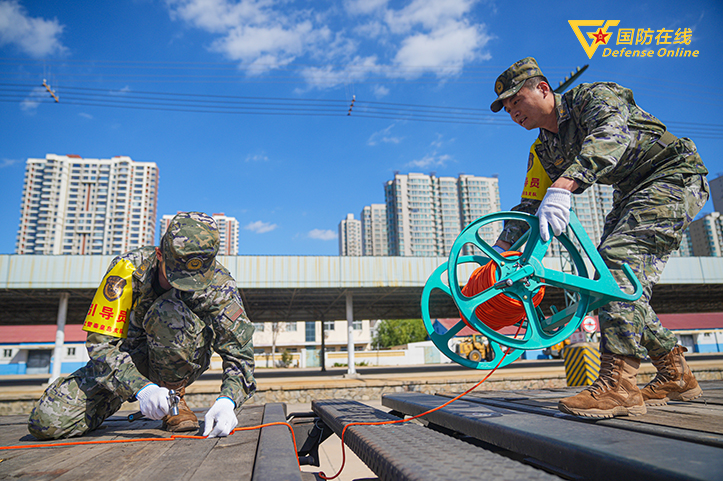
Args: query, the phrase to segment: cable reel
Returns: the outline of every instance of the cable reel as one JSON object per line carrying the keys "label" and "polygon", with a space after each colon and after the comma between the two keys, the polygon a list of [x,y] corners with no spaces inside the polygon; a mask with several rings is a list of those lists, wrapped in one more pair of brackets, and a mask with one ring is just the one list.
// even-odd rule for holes
{"label": "cable reel", "polygon": [[[539,221],[536,216],[519,212],[499,212],[481,217],[466,227],[459,235],[453,245],[447,263],[440,265],[427,280],[422,294],[421,307],[423,320],[430,338],[441,352],[457,363],[475,369],[493,369],[498,363],[505,351],[509,352],[500,367],[508,364],[519,358],[523,351],[543,349],[562,342],[578,329],[587,313],[612,301],[635,301],[642,295],[642,286],[630,267],[624,263],[622,270],[634,289],[632,295],[622,290],[600,256],[575,214],[571,210],[568,232],[555,237],[569,254],[572,261],[573,273],[567,273],[545,266],[542,261],[550,246],[553,236],[545,243],[539,236]],[[519,337],[510,337],[492,329],[477,317],[476,308],[500,295],[520,302],[524,309],[524,320],[517,322]],[[480,236],[480,231],[485,225],[508,220],[521,221],[528,224],[529,230],[509,249],[522,254],[505,257],[500,254]],[[452,351],[449,346],[449,341],[467,325],[487,337],[494,355],[494,360],[472,361]],[[484,267],[490,260],[496,264],[496,282],[481,292],[470,297],[464,296],[459,280],[459,266],[469,263]],[[431,295],[436,289],[451,297],[463,318],[443,334],[434,331],[430,315]],[[549,317],[533,303],[533,297],[544,287],[558,288],[573,294],[576,301],[559,311],[552,305]],[[474,246],[482,255],[462,255],[465,246]],[[588,261],[575,246],[573,240],[577,241]]]}

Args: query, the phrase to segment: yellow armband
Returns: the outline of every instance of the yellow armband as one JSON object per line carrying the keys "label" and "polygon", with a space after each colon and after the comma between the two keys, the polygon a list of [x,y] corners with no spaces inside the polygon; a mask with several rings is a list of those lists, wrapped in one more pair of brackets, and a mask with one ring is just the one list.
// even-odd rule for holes
{"label": "yellow armband", "polygon": [[538,138],[531,146],[528,161],[527,173],[523,190],[521,197],[527,199],[542,200],[548,188],[552,185],[552,181],[544,169],[534,148],[541,143]]}
{"label": "yellow armband", "polygon": [[126,338],[128,330],[128,314],[132,306],[132,277],[135,267],[127,260],[121,260],[110,270],[103,280],[94,297],[86,317],[83,328],[84,331],[95,332],[119,338]]}

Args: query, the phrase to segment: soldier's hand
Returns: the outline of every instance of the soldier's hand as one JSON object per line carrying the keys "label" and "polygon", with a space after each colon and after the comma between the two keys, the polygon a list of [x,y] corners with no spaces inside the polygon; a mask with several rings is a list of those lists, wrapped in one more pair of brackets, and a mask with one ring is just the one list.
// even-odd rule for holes
{"label": "soldier's hand", "polygon": [[549,239],[549,232],[548,225],[552,228],[553,232],[556,236],[561,234],[567,227],[569,223],[569,216],[571,201],[571,192],[565,189],[549,187],[542,201],[538,210],[537,215],[539,219],[540,237],[546,243]]}
{"label": "soldier's hand", "polygon": [[238,421],[235,411],[235,404],[229,397],[219,397],[211,408],[206,414],[204,420],[205,426],[203,435],[211,438],[228,436],[237,425]]}
{"label": "soldier's hand", "polygon": [[167,388],[162,388],[152,382],[142,388],[136,395],[140,405],[140,409],[143,415],[150,419],[159,420],[169,413],[169,404],[168,400],[169,392]]}

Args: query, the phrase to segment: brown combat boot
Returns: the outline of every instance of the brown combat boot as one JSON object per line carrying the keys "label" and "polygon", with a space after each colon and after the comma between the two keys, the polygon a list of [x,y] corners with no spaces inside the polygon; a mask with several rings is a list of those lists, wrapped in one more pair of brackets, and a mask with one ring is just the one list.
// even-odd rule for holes
{"label": "brown combat boot", "polygon": [[178,403],[178,415],[172,416],[170,413],[162,418],[163,423],[162,428],[171,432],[181,432],[199,430],[199,422],[196,416],[187,405],[184,398],[185,392],[185,386],[176,384],[172,385],[164,384],[164,387],[175,390],[180,399]]}
{"label": "brown combat boot", "polygon": [[636,374],[640,365],[640,360],[636,358],[606,353],[602,353],[601,358],[601,365],[599,376],[592,385],[577,395],[559,400],[558,409],[565,413],[580,416],[599,418],[609,418],[614,416],[637,415],[645,414],[647,410],[640,391],[636,383]]}
{"label": "brown combat boot", "polygon": [[641,390],[645,405],[654,406],[666,405],[669,400],[690,401],[701,396],[702,390],[685,360],[683,353],[688,351],[685,347],[677,345],[671,352],[658,358],[651,358],[653,364],[658,372],[654,379]]}

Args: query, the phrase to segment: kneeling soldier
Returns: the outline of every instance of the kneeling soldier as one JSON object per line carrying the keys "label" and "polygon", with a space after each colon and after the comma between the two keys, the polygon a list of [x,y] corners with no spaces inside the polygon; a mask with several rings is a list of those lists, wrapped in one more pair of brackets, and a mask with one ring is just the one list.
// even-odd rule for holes
{"label": "kneeling soldier", "polygon": [[[80,436],[99,427],[103,421],[120,409],[123,402],[138,400],[142,414],[151,419],[162,419],[164,429],[175,432],[198,430],[198,419],[184,401],[185,388],[209,368],[212,350],[222,357],[224,371],[220,396],[206,414],[204,436],[227,436],[237,424],[236,410],[256,391],[252,337],[254,329],[247,317],[234,280],[230,274],[216,259],[220,242],[217,226],[211,217],[198,211],[175,215],[158,247],[143,247],[118,256],[113,260],[88,312],[83,329],[88,331],[87,345],[90,361],[77,371],[52,383],[35,406],[28,421],[29,433],[40,439]],[[177,416],[169,413],[169,390],[175,390],[180,397]]]}

